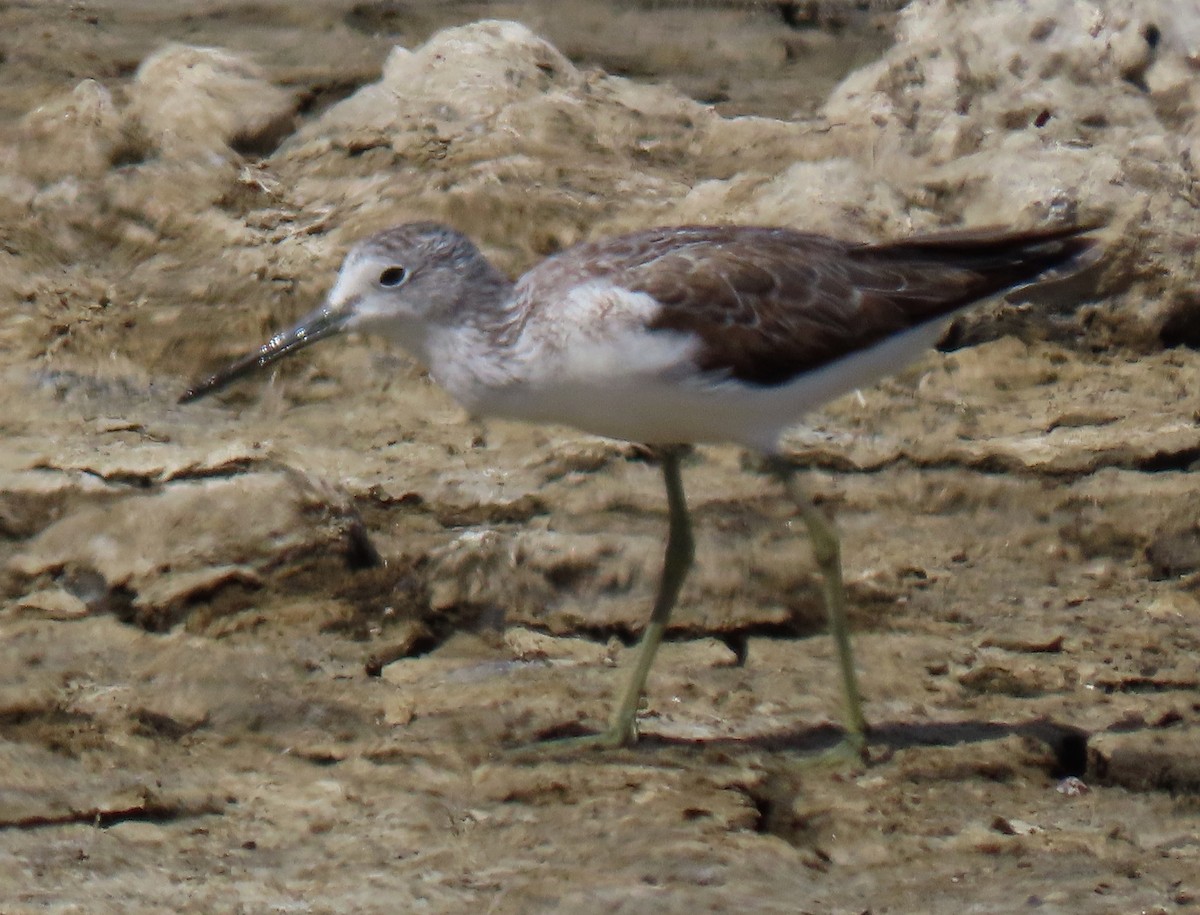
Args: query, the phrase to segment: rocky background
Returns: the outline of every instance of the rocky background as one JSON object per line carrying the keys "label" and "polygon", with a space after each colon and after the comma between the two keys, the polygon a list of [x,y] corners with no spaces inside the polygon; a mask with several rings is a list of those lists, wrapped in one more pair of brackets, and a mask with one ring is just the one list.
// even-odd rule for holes
{"label": "rocky background", "polygon": [[[346,2],[170,3],[106,2],[0,6],[0,342],[0,587],[0,912],[617,912],[1183,912],[1200,910],[1200,496],[1190,469],[1200,457],[1200,19],[1191,0],[974,0],[899,4]],[[186,385],[316,304],[348,246],[367,232],[417,217],[454,223],[511,274],[578,240],[658,223],[731,221],[780,224],[867,240],[956,226],[1103,221],[1104,261],[1058,289],[984,307],[953,327],[942,348],[897,377],[828,406],[789,442],[814,494],[839,524],[873,742],[871,765],[812,770],[802,760],[837,740],[839,690],[802,526],[755,461],[730,448],[700,448],[684,468],[698,533],[698,563],[651,681],[639,746],[627,751],[531,760],[511,752],[535,739],[601,726],[651,599],[666,524],[659,473],[636,448],[559,429],[473,423],[401,355],[369,340],[326,344],[209,403],[175,405]]]}

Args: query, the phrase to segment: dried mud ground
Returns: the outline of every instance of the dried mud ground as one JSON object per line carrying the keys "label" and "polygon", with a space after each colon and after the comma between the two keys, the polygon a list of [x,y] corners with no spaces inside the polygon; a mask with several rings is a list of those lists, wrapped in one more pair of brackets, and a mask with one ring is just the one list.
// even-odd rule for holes
{"label": "dried mud ground", "polygon": [[[811,490],[840,527],[871,737],[871,763],[814,769],[803,762],[836,742],[840,693],[799,521],[752,460],[729,448],[699,448],[684,469],[698,534],[697,565],[650,683],[639,744],[630,750],[532,758],[512,752],[536,739],[601,726],[651,598],[666,523],[658,471],[636,449],[563,430],[472,424],[425,377],[385,346],[347,340],[215,402],[180,408],[173,401],[199,364],[137,384],[96,357],[43,358],[6,366],[1,509],[6,602],[0,616],[0,912],[703,912],[1183,912],[1200,910],[1200,501],[1192,465],[1200,456],[1200,356],[1184,349],[1135,357],[1004,339],[951,353],[933,353],[896,378],[833,404],[791,443]],[[130,2],[127,17],[37,22],[36,7],[9,6],[9,77],[35,97],[106,66],[120,74],[166,37],[216,43],[214,18],[159,19],[149,6]],[[272,65],[307,27],[318,44],[355,33],[324,28],[319,6],[297,5],[286,23],[259,23],[258,45]],[[338,53],[370,79],[390,43],[368,30]],[[62,333],[87,334],[87,307],[65,295]],[[777,70],[743,81],[747,109],[770,97]],[[19,40],[37,28],[58,32],[54,62]],[[420,22],[429,30],[479,13],[453,3]],[[573,51],[545,10],[534,23]],[[120,364],[137,363],[138,333],[129,333]],[[220,327],[195,329],[226,353]]]}

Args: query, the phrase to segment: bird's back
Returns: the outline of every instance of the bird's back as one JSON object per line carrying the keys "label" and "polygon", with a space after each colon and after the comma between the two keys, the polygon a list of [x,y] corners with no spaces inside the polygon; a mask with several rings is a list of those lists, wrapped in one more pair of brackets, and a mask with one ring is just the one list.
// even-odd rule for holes
{"label": "bird's back", "polygon": [[534,301],[553,302],[557,290],[596,280],[652,298],[657,307],[646,323],[650,329],[695,334],[702,342],[697,369],[752,384],[776,386],[924,322],[941,319],[977,301],[1036,280],[1050,270],[1071,271],[1094,245],[1088,227],[1068,226],[1014,233],[988,230],[921,236],[880,244],[854,243],[782,228],[731,226],[692,226],[648,230],[577,246],[541,263],[517,284]]}

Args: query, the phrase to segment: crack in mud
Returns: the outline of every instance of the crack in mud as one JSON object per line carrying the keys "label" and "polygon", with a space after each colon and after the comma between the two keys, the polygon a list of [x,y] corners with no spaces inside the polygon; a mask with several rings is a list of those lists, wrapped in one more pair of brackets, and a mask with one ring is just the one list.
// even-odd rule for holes
{"label": "crack in mud", "polygon": [[96,808],[71,812],[55,816],[32,816],[10,821],[0,821],[0,830],[28,830],[74,824],[83,824],[105,829],[125,822],[142,822],[165,824],[224,812],[224,805],[212,799],[195,803],[178,803],[151,801],[144,804],[114,809]]}

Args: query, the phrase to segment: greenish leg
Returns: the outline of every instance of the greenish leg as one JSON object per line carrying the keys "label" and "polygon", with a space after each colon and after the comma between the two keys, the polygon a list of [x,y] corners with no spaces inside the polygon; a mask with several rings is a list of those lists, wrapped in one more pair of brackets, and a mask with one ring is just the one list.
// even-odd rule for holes
{"label": "greenish leg", "polygon": [[858,753],[864,749],[867,728],[855,666],[846,609],[846,598],[842,573],[839,537],[833,525],[813,503],[795,479],[795,468],[781,460],[771,460],[771,468],[797,506],[807,529],[815,560],[822,576],[822,592],[831,633],[837,649],[845,706],[846,742]]}
{"label": "greenish leg", "polygon": [[636,740],[636,717],[649,673],[683,583],[694,559],[694,541],[682,482],[681,467],[683,449],[669,449],[662,452],[662,468],[667,491],[669,524],[663,569],[651,617],[638,646],[635,664],[605,731],[597,735],[549,741],[541,746],[546,750],[553,751],[583,747],[618,747],[630,745]]}
{"label": "greenish leg", "polygon": [[613,746],[630,745],[636,738],[636,716],[650,669],[665,632],[684,580],[694,559],[694,541],[683,488],[680,464],[682,451],[673,449],[663,453],[662,466],[667,493],[669,514],[669,527],[662,574],[651,617],[639,645],[635,665],[611,719],[605,736]]}

